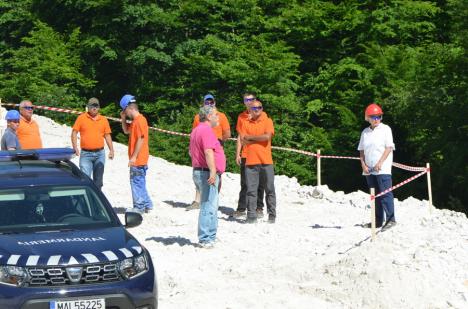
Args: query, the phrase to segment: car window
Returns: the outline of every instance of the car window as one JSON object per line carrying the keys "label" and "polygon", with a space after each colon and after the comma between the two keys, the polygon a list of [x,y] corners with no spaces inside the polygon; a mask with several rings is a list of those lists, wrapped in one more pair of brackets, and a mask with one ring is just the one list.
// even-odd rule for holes
{"label": "car window", "polygon": [[16,189],[0,190],[0,232],[11,231],[18,229],[31,228],[35,229],[54,228],[60,229],[67,226],[71,227],[103,225],[114,225],[115,221],[96,193],[91,188],[83,186],[51,186],[49,187],[37,187]]}

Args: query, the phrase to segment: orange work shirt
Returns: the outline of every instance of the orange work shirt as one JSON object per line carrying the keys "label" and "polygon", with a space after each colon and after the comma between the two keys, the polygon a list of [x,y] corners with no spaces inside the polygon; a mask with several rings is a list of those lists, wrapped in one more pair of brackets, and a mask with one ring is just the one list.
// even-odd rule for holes
{"label": "orange work shirt", "polygon": [[145,117],[140,113],[132,122],[129,126],[129,130],[130,132],[129,136],[128,151],[129,159],[132,155],[134,153],[137,141],[140,137],[144,139],[142,147],[138,154],[135,162],[135,166],[142,166],[147,165],[149,157],[149,135],[148,130],[149,130],[147,121]]}
{"label": "orange work shirt", "polygon": [[42,143],[38,125],[36,121],[32,117],[30,121],[26,120],[23,116],[20,116],[20,121],[19,126],[16,133],[22,149],[35,149],[42,148]]}
{"label": "orange work shirt", "polygon": [[79,115],[76,120],[72,128],[74,130],[80,133],[80,145],[81,149],[90,150],[100,149],[104,147],[104,138],[105,134],[110,134],[111,130],[107,118],[99,114],[93,119],[88,112]]}
{"label": "orange work shirt", "polygon": [[[260,141],[245,145],[244,148],[246,148],[246,165],[269,164],[273,164],[271,146],[271,139],[267,141]],[[274,128],[272,120],[264,113],[262,113],[257,120],[248,120],[243,122],[242,125],[241,131],[245,135],[250,135],[257,136],[262,135],[268,133],[274,134]]]}
{"label": "orange work shirt", "polygon": [[[250,117],[249,111],[247,110],[246,110],[240,114],[239,115],[237,120],[236,129],[238,135],[244,135],[246,134],[242,132],[242,126],[244,121],[248,121]],[[246,158],[247,154],[246,147],[242,147],[241,154],[241,158]],[[267,116],[267,114],[266,113],[262,111],[261,115],[263,115]]]}
{"label": "orange work shirt", "polygon": [[[214,131],[216,137],[221,140],[223,139],[223,132],[225,132],[230,129],[229,121],[224,113],[218,111],[219,120],[219,124],[211,129]],[[198,126],[199,122],[200,123],[198,114],[196,114],[193,122],[192,129]]]}

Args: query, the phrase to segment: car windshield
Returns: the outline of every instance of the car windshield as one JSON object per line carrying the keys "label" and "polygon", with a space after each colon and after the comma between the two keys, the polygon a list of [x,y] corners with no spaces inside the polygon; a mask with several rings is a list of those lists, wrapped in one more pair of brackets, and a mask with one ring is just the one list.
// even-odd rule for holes
{"label": "car windshield", "polygon": [[114,226],[118,224],[114,218],[109,212],[95,192],[90,187],[82,186],[50,186],[48,187],[26,187],[15,189],[6,189],[0,190],[0,233],[34,231],[71,229],[87,227],[97,227]]}

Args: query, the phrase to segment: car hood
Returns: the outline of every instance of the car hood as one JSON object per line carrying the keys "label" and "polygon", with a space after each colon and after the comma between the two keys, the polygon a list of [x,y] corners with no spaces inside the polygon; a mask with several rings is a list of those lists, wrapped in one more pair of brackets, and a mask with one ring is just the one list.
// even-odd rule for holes
{"label": "car hood", "polygon": [[144,250],[136,239],[122,227],[107,228],[84,230],[77,230],[60,232],[13,234],[0,235],[0,265],[31,266],[77,265],[95,263],[104,263],[112,261],[117,261],[134,256],[138,255]]}

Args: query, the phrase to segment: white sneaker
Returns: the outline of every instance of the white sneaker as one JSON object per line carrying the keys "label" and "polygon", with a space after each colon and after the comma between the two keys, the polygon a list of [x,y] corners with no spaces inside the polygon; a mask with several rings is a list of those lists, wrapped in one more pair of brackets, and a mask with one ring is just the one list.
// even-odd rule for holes
{"label": "white sneaker", "polygon": [[205,242],[203,243],[199,243],[199,244],[201,248],[210,249],[214,248],[214,242]]}

